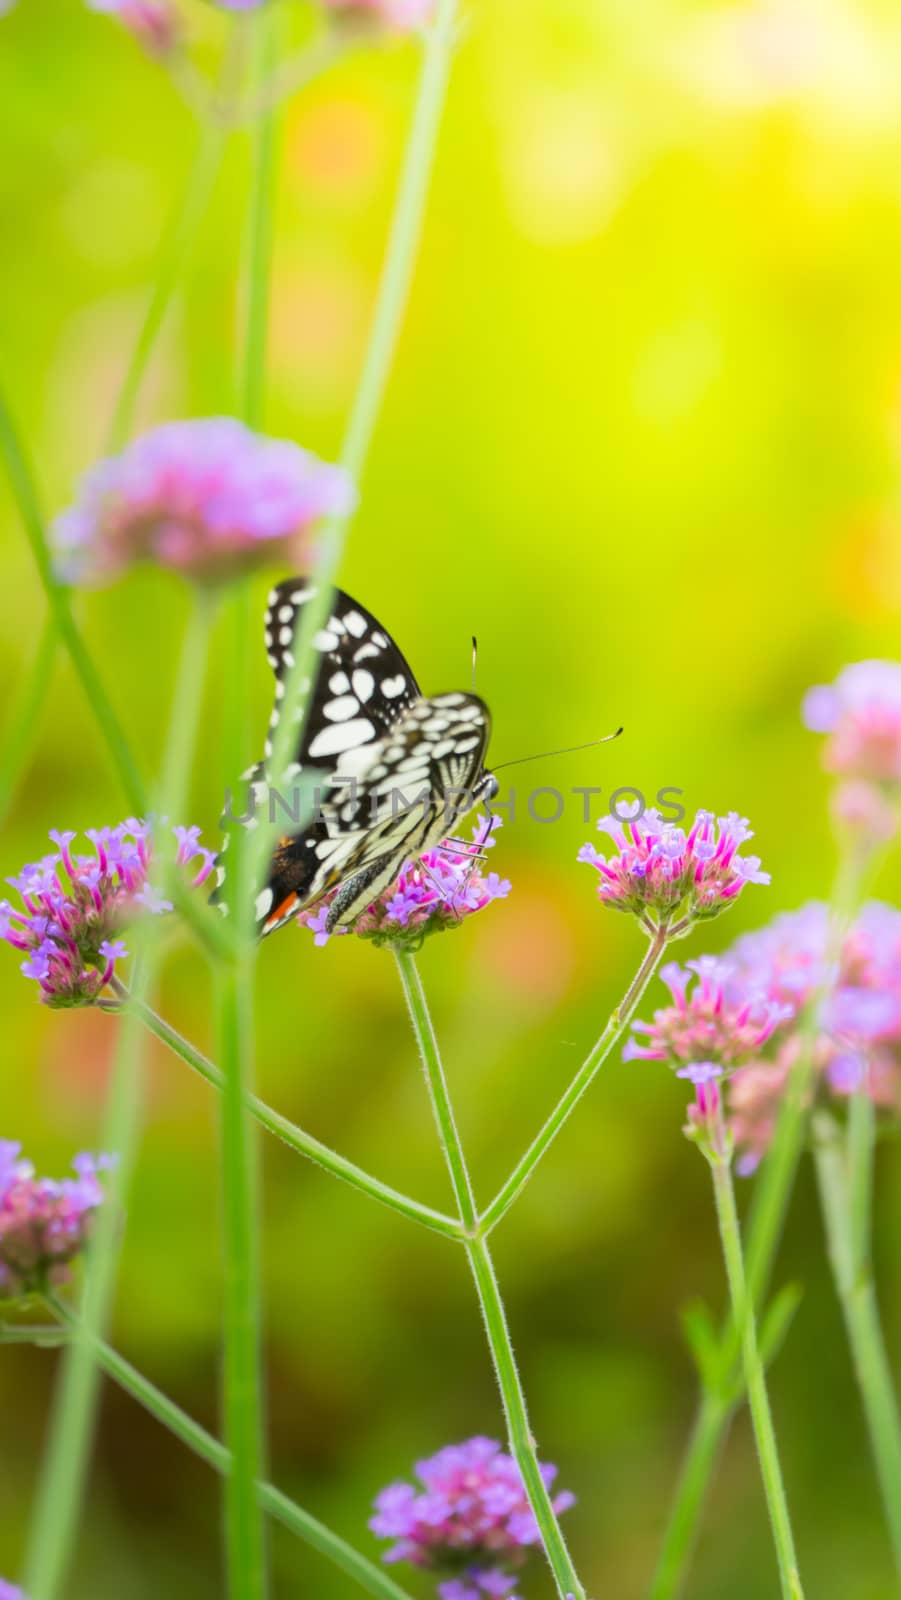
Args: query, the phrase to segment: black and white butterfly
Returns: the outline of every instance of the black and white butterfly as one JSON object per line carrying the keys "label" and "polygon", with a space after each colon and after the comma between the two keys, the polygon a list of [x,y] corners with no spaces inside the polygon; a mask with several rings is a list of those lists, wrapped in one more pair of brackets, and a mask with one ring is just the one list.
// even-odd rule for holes
{"label": "black and white butterfly", "polygon": [[[405,862],[435,847],[453,830],[454,820],[497,794],[498,782],[484,766],[491,725],[488,708],[477,695],[460,691],[424,697],[404,656],[386,631],[366,608],[340,590],[333,594],[331,614],[313,640],[318,657],[309,710],[294,760],[285,776],[289,782],[312,772],[327,776],[314,820],[299,832],[281,837],[271,859],[268,882],[258,895],[255,910],[260,934],[269,934],[335,889],[326,928],[347,927],[398,877]],[[268,760],[284,705],[285,685],[299,613],[316,592],[306,579],[287,579],[270,592],[265,619],[266,653],[276,676],[276,698],[264,755]],[[268,797],[265,760],[244,776],[252,780],[257,804]]]}

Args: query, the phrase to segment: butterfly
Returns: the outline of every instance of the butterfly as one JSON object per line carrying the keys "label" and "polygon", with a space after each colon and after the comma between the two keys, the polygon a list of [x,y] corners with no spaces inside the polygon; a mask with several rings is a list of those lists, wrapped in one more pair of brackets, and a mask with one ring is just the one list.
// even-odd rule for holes
{"label": "butterfly", "polygon": [[[424,697],[401,650],[369,610],[341,590],[335,590],[328,620],[312,640],[318,656],[309,708],[294,760],[285,775],[289,782],[312,772],[325,781],[313,820],[297,832],[281,837],[271,859],[267,884],[257,896],[255,911],[259,933],[265,937],[336,889],[326,922],[327,931],[349,926],[399,876],[404,864],[440,844],[460,817],[498,794],[498,781],[484,766],[491,727],[489,708],[476,694],[459,691]],[[285,580],[270,592],[265,619],[267,657],[276,675],[276,697],[264,754],[268,760],[283,710],[286,679],[300,613],[316,591],[302,576]],[[256,805],[268,798],[265,760],[243,775],[252,781]]]}

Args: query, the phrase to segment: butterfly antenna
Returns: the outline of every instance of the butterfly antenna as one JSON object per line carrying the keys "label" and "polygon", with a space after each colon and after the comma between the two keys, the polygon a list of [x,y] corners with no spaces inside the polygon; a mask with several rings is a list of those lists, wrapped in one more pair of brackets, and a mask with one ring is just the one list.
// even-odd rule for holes
{"label": "butterfly antenna", "polygon": [[621,725],[614,733],[575,747],[568,747],[539,753],[499,764],[492,765],[492,771],[496,772],[512,765],[522,764],[547,757],[579,752],[589,749],[618,738],[624,730]]}
{"label": "butterfly antenna", "polygon": [[478,646],[477,637],[473,634],[472,639],[472,691],[475,692],[476,682],[476,667],[478,651]]}

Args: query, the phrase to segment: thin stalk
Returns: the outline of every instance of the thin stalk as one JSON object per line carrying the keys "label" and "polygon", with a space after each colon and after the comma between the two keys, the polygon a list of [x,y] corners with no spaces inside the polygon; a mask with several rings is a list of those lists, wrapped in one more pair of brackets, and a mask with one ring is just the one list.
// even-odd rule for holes
{"label": "thin stalk", "polygon": [[[787,1085],[772,1144],[758,1178],[747,1232],[746,1269],[749,1295],[755,1310],[759,1310],[766,1294],[806,1136],[811,1081],[814,1071],[813,1048],[818,1010],[827,992],[828,980],[810,1000],[800,1029],[801,1049]],[[833,911],[834,929],[825,963],[827,971],[837,955],[851,916],[860,899],[865,864],[851,854],[841,857],[830,900]],[[684,1464],[668,1528],[679,1518],[681,1562],[677,1567],[671,1553],[664,1585],[658,1568],[652,1600],[671,1600],[682,1591],[695,1533],[685,1526],[679,1499],[686,1474]],[[741,1333],[734,1315],[728,1316],[721,1335],[719,1369],[726,1384],[740,1357]],[[692,1439],[696,1434],[709,1397],[703,1389],[698,1401]],[[724,1407],[720,1419],[721,1441],[725,1438],[734,1408]],[[706,1486],[692,1498],[695,1514],[700,1516],[706,1496]],[[711,1472],[718,1452],[710,1450],[709,1457]]]}
{"label": "thin stalk", "polygon": [[40,714],[49,689],[56,658],[57,632],[53,619],[48,619],[41,634],[37,652],[22,690],[13,709],[0,758],[0,823],[4,820],[9,810],[20,775],[27,764],[37,736]]}
{"label": "thin stalk", "polygon": [[229,133],[229,119],[241,71],[243,51],[243,30],[239,25],[231,28],[214,99],[202,124],[197,150],[189,171],[182,196],[170,226],[152,293],[118,396],[109,431],[107,449],[111,454],[122,448],[131,433],[136,404],[149,362],[177,286],[190,259],[204,218],[207,213]]}
{"label": "thin stalk", "polygon": [[58,579],[54,571],[34,481],[24,448],[5,402],[0,395],[0,452],[4,459],[11,487],[32,551],[56,630],[68,653],[123,786],[129,805],[139,816],[146,813],[145,790],[121,724],[109,700],[99,675],[74,619],[68,590]]}
{"label": "thin stalk", "polygon": [[[94,1434],[99,1391],[99,1375],[91,1344],[92,1337],[102,1337],[111,1311],[119,1257],[121,1216],[137,1152],[143,1094],[143,1036],[136,1017],[124,1017],[104,1119],[103,1148],[117,1153],[120,1162],[107,1181],[107,1200],[98,1213],[84,1289],[82,1321],[85,1337],[77,1336],[66,1351],[59,1372],[48,1440],[26,1542],[24,1588],[31,1600],[56,1600],[65,1583],[79,1529],[83,1498]],[[151,976],[145,964],[145,979]]]}
{"label": "thin stalk", "polygon": [[[225,1524],[228,1593],[236,1600],[266,1600],[269,1590],[266,1531],[256,1492],[257,1481],[264,1475],[265,1443],[260,1269],[259,1158],[257,1134],[245,1111],[254,1080],[254,978],[256,954],[252,916],[253,898],[248,835],[238,827],[230,839],[235,887],[233,915],[238,948],[236,959],[217,974],[217,1009],[220,1058],[222,1062],[221,1135],[225,1287],[223,1407],[225,1437],[232,1454],[232,1469],[226,1485]],[[245,324],[238,368],[239,411],[245,424],[256,429],[263,419],[278,146],[275,114],[268,111],[254,128],[249,201],[245,234]],[[229,783],[243,762],[249,703],[248,645],[250,621],[249,583],[237,585],[230,604],[229,709],[223,740],[223,775]],[[281,18],[267,10],[254,19],[254,77],[265,82],[275,66],[281,38]]]}
{"label": "thin stalk", "polygon": [[[25,1588],[32,1600],[55,1600],[65,1582],[74,1549],[95,1429],[100,1379],[88,1341],[80,1336],[68,1349],[62,1362],[48,1441],[26,1549]],[[103,1148],[118,1155],[118,1164],[108,1179],[108,1198],[99,1213],[90,1251],[81,1324],[90,1337],[102,1337],[111,1313],[119,1258],[121,1224],[138,1147],[143,1096],[145,1035],[138,1012],[124,1016],[104,1118]],[[193,641],[183,654],[191,666],[191,684],[181,682],[170,719],[182,765],[169,764],[160,793],[160,813],[172,815],[170,800],[184,794],[202,698],[204,650],[209,637],[208,615],[204,610],[188,629]],[[142,1005],[154,982],[161,957],[158,930],[152,928],[135,980],[135,1003]]]}
{"label": "thin stalk", "polygon": [[[228,1475],[232,1470],[231,1454],[225,1446],[193,1419],[109,1345],[86,1331],[64,1301],[53,1295],[47,1303],[71,1336],[83,1336],[88,1343],[98,1367],[194,1453],[221,1474]],[[269,1483],[261,1482],[255,1486],[261,1508],[352,1578],[362,1589],[382,1600],[409,1600],[409,1595],[379,1568],[310,1514]],[[63,1330],[45,1330],[59,1335],[67,1336]]]}
{"label": "thin stalk", "polygon": [[723,1443],[731,1407],[717,1394],[705,1390],[701,1396],[686,1450],[657,1566],[648,1591],[648,1600],[669,1600],[680,1591],[683,1575],[696,1541],[702,1509]]}
{"label": "thin stalk", "polygon": [[208,592],[196,590],[187,624],[176,681],[163,766],[160,792],[165,798],[166,813],[173,824],[187,822],[186,808],[198,726],[202,709],[206,662],[208,657],[215,602]]}
{"label": "thin stalk", "polygon": [[869,1093],[862,1086],[850,1099],[847,1136],[848,1203],[853,1259],[860,1271],[869,1273],[871,1266],[872,1213],[873,1201],[876,1118],[875,1105]]}
{"label": "thin stalk", "polygon": [[226,1540],[229,1593],[237,1600],[263,1600],[268,1591],[265,1537],[256,1492],[264,1461],[260,1299],[256,1152],[244,1111],[245,1077],[252,1058],[252,990],[240,962],[238,969],[221,975],[218,1008],[220,1044],[224,1076],[221,1124],[225,1266],[225,1351],[223,1397],[226,1435],[233,1461],[226,1492]]}
{"label": "thin stalk", "polygon": [[[417,97],[406,147],[366,351],[340,455],[341,466],[358,482],[362,478],[395,354],[417,258],[456,34],[457,0],[438,0],[435,18],[427,32]],[[289,763],[293,760],[299,724],[291,714],[292,706],[306,713],[317,654],[312,641],[329,614],[331,595],[345,547],[351,517],[330,518],[324,527],[314,576],[316,592],[302,609],[291,650],[294,660],[286,678],[282,715],[276,732],[269,767],[271,781],[277,788]],[[272,830],[262,822],[253,839],[251,882],[261,884],[270,853]]]}
{"label": "thin stalk", "polygon": [[[861,1176],[846,1164],[837,1127],[832,1118],[823,1112],[815,1118],[815,1161],[829,1256],[842,1309],[868,1430],[897,1571],[901,1576],[901,1420],[891,1367],[885,1344],[869,1262],[869,1236],[863,1237],[853,1201],[854,1191],[862,1189]],[[866,1170],[872,1171],[872,1154],[856,1148],[861,1141],[859,1132],[851,1138],[851,1155],[862,1159]]]}
{"label": "thin stalk", "polygon": [[666,927],[662,926],[654,930],[643,959],[619,1006],[613,1011],[600,1036],[566,1091],[523,1157],[481,1217],[482,1231],[487,1234],[498,1224],[523,1190],[543,1156],[565,1124],[575,1107],[591,1085],[597,1073],[626,1029],[661,959],[670,935]]}
{"label": "thin stalk", "polygon": [[730,1161],[716,1157],[711,1163],[716,1208],[729,1286],[733,1318],[741,1333],[744,1375],[777,1557],[783,1600],[804,1600],[763,1365],[759,1352],[755,1314],[747,1283]]}
{"label": "thin stalk", "polygon": [[464,1244],[477,1291],[506,1420],[509,1440],[541,1536],[542,1544],[562,1600],[585,1600],[585,1592],[574,1566],[542,1475],[502,1298],[487,1242],[479,1228],[478,1213],[464,1152],[456,1124],[439,1049],[420,976],[413,955],[395,949],[395,959],[423,1064],[436,1122],[460,1216],[465,1230]]}
{"label": "thin stalk", "polygon": [[[260,1124],[290,1147],[335,1177],[405,1217],[442,1236],[458,1242],[463,1238],[460,1223],[418,1202],[383,1183],[319,1141],[267,1105],[254,1094],[245,1094],[244,1106]],[[225,1081],[223,1072],[146,1004],[136,1002],[120,985],[119,992],[123,1004],[135,1010],[146,1027],[176,1055],[216,1089],[221,1090]]]}

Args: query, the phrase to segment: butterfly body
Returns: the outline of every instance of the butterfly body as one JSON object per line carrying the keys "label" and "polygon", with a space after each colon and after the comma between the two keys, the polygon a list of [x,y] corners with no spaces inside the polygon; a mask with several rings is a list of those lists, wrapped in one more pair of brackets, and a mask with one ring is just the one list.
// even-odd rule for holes
{"label": "butterfly body", "polygon": [[[256,913],[261,933],[267,935],[335,890],[326,927],[349,926],[398,876],[405,862],[419,857],[453,832],[455,820],[497,793],[497,782],[484,765],[490,731],[490,713],[480,697],[460,691],[424,697],[401,651],[372,614],[342,591],[335,591],[329,620],[313,637],[318,659],[311,686],[310,707],[287,780],[316,775],[319,784],[313,818],[295,833],[286,833],[273,854],[268,883],[257,898]],[[284,705],[284,689],[299,612],[315,592],[307,581],[294,577],[277,586],[270,594],[265,623],[266,650],[277,679],[276,699],[265,754],[268,759]],[[269,796],[264,763],[250,771],[257,804]],[[290,796],[279,799],[291,812]]]}

